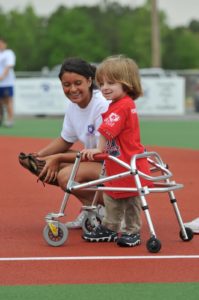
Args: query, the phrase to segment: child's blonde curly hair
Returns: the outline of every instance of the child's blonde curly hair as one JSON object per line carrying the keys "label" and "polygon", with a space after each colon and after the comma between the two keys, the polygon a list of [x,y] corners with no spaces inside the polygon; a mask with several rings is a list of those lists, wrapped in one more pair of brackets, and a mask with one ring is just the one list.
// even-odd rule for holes
{"label": "child's blonde curly hair", "polygon": [[95,79],[98,86],[100,86],[102,82],[103,84],[104,78],[105,78],[112,82],[116,82],[122,84],[123,88],[132,99],[135,100],[140,96],[143,94],[142,89],[138,66],[137,65],[134,60],[124,56],[125,55],[115,55],[109,57],[102,61],[102,62],[97,68],[96,75]]}

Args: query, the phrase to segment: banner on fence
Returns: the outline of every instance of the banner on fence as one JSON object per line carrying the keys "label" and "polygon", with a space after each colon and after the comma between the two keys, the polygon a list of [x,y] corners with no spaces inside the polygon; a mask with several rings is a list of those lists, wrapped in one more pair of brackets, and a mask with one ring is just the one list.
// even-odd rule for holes
{"label": "banner on fence", "polygon": [[[67,106],[68,100],[64,94],[59,79],[53,78],[26,78],[28,79],[16,78],[15,99],[15,111],[16,115],[64,115]],[[142,83],[144,95],[136,101],[137,110],[140,115],[183,115],[185,112],[185,82],[184,78],[179,77],[174,77],[146,78],[142,78]]]}
{"label": "banner on fence", "polygon": [[55,78],[31,78],[23,79],[19,78],[21,79],[16,79],[15,98],[15,113],[19,115],[63,115],[66,109],[68,101],[63,92],[60,80]]}

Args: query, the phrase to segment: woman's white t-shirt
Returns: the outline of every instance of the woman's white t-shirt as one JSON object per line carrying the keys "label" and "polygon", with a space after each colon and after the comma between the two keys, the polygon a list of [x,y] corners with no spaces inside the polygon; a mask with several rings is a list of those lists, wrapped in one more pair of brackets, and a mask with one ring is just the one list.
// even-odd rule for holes
{"label": "woman's white t-shirt", "polygon": [[61,133],[61,137],[66,141],[72,143],[79,141],[83,144],[85,148],[93,148],[97,146],[97,142],[99,135],[97,130],[102,121],[101,114],[107,111],[109,103],[103,96],[99,90],[94,90],[91,100],[86,108],[81,108],[76,104],[69,101],[65,115],[62,129]]}

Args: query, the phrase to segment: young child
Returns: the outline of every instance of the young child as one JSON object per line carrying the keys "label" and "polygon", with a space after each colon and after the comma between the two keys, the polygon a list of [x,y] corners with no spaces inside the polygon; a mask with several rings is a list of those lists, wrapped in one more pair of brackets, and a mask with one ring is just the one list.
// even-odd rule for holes
{"label": "young child", "polygon": [[[140,130],[138,117],[134,101],[142,94],[142,90],[138,68],[136,64],[132,59],[120,55],[109,57],[102,62],[97,69],[96,76],[96,81],[106,99],[111,101],[109,108],[106,112],[102,114],[103,122],[98,129],[100,136],[97,148],[93,149],[82,149],[82,157],[92,160],[95,154],[105,152],[129,164],[133,155],[144,152],[144,148],[140,141]],[[140,234],[141,224],[141,203],[137,192],[109,191],[104,192],[104,201],[106,212],[102,224],[95,228],[92,232],[83,234],[83,239],[94,242],[100,241],[107,242],[117,241],[118,246],[131,247],[141,244]],[[126,171],[125,168],[110,160],[106,160],[105,167],[107,176],[114,175]],[[106,186],[136,187],[133,177],[129,176],[106,183]],[[144,173],[149,174],[149,168],[147,159],[138,159],[137,165],[138,169]],[[119,237],[118,233],[120,230],[123,219],[126,227]],[[146,180],[142,180],[143,185],[149,184]]]}

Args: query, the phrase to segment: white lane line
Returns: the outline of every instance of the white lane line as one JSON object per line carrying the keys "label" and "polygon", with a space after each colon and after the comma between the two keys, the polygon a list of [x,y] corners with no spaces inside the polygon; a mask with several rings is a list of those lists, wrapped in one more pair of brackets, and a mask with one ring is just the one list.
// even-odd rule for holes
{"label": "white lane line", "polygon": [[153,259],[151,260],[164,259],[199,259],[199,255],[155,255],[151,256],[102,256],[77,256],[49,257],[4,257],[0,258],[0,262],[24,261],[63,261],[82,260],[148,260]]}

